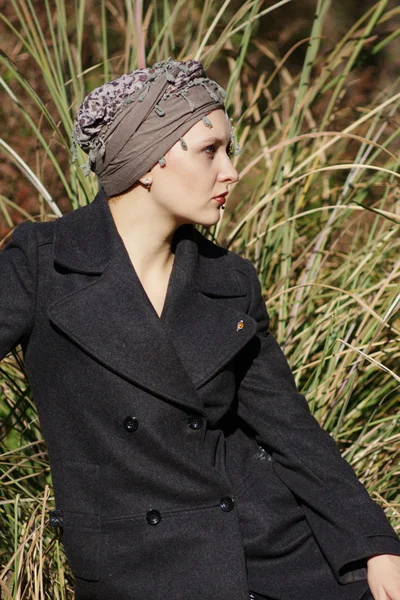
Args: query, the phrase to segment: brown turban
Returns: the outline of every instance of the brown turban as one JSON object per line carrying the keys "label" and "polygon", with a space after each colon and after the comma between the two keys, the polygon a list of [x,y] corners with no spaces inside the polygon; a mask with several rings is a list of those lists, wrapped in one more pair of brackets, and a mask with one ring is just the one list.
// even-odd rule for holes
{"label": "brown turban", "polygon": [[[225,92],[215,81],[208,79],[202,64],[194,60],[182,62],[169,58],[148,68],[132,71],[93,90],[85,99],[79,109],[74,123],[72,153],[75,161],[77,143],[88,155],[88,163],[83,166],[86,176],[92,171],[96,173],[108,197],[124,192],[157,163],[164,164],[164,155],[200,118],[209,127],[213,126],[205,115],[218,108],[224,108]],[[240,149],[231,128],[231,151],[238,153]],[[181,140],[183,149],[187,145]]]}

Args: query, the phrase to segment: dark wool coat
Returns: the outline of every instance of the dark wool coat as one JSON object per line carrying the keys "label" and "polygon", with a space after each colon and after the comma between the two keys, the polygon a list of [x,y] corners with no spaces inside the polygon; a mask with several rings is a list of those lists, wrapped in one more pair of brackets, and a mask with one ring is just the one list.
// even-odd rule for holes
{"label": "dark wool coat", "polygon": [[174,237],[175,257],[161,319],[157,314],[137,276],[111,214],[106,196],[101,191],[92,203],[49,223],[20,223],[0,257],[0,359],[21,342],[27,372],[48,449],[55,492],[56,511],[52,521],[63,525],[63,544],[76,581],[77,600],[248,600],[248,589],[282,600],[357,600],[367,590],[365,558],[375,553],[400,553],[400,542],[380,507],[373,502],[328,433],[323,430],[311,414],[305,398],[297,392],[290,369],[268,326],[268,318],[255,268],[250,261],[207,240],[192,224],[181,225]]}

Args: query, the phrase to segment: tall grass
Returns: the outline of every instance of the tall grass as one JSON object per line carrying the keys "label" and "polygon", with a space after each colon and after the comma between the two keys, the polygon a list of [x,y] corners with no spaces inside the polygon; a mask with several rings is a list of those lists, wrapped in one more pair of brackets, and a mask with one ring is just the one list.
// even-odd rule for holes
{"label": "tall grass", "polygon": [[[284,56],[264,33],[265,19],[280,11],[290,12],[294,0],[282,0],[266,7],[261,0],[240,3],[190,0],[106,3],[45,1],[42,12],[32,0],[10,0],[9,10],[2,14],[4,30],[19,50],[18,67],[5,50],[0,54],[3,97],[29,130],[36,147],[34,161],[9,139],[0,139],[0,149],[37,193],[36,216],[25,213],[10,197],[0,196],[0,208],[10,228],[14,227],[16,211],[26,219],[53,219],[63,212],[53,196],[68,198],[71,210],[92,200],[97,189],[96,177],[85,178],[78,165],[86,160],[82,153],[74,165],[69,160],[70,132],[77,107],[89,90],[124,71],[147,65],[170,56],[180,60],[198,58],[227,90],[227,108],[234,119],[242,153],[233,160],[241,176],[221,221],[206,234],[222,245],[251,259],[257,267],[270,314],[272,329],[291,363],[299,388],[307,396],[313,413],[334,438],[373,498],[383,506],[394,527],[400,528],[399,461],[399,343],[400,322],[396,318],[400,304],[398,110],[400,99],[399,78],[391,78],[384,89],[373,88],[360,104],[354,101],[366,65],[387,56],[397,48],[399,7],[382,0],[372,6],[334,44],[324,36],[334,12],[329,0],[317,0],[307,37],[295,41]],[[0,372],[2,439],[0,518],[0,584],[3,598],[62,599],[72,598],[72,581],[60,542],[47,527],[47,511],[54,505],[45,445],[18,349],[3,361]],[[293,54],[303,51],[303,68],[291,68]]]}

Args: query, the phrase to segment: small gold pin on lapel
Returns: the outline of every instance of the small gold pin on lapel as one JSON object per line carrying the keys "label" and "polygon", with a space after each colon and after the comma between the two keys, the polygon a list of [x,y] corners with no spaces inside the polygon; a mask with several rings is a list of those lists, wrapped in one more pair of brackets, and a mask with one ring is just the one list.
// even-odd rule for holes
{"label": "small gold pin on lapel", "polygon": [[236,331],[238,331],[244,328],[244,324],[243,320],[240,320],[237,324]]}

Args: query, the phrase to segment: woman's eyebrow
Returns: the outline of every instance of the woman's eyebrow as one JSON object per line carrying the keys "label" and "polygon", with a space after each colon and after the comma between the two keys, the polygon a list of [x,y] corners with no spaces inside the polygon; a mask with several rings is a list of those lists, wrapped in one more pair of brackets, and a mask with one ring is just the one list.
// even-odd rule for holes
{"label": "woman's eyebrow", "polygon": [[202,143],[219,142],[220,144],[224,144],[228,145],[230,141],[230,138],[227,140],[221,138],[216,136],[212,136],[214,137],[207,138],[203,140],[202,139]]}

